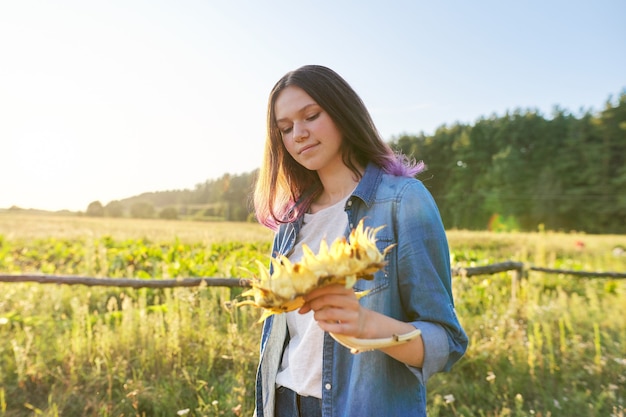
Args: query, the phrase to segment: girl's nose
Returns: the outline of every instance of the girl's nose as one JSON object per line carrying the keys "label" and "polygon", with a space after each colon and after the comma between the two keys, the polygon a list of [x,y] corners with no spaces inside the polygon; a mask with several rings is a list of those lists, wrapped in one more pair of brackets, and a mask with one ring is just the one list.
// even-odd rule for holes
{"label": "girl's nose", "polygon": [[294,141],[299,142],[308,137],[308,130],[303,123],[294,123],[293,128]]}

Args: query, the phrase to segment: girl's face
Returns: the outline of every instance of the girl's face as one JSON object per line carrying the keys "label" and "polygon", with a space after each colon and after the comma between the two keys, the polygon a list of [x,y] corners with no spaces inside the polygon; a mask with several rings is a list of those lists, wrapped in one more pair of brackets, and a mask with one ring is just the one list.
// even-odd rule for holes
{"label": "girl's face", "polygon": [[274,106],[274,111],[278,128],[282,134],[284,146],[291,156],[302,166],[312,171],[331,170],[339,164],[343,164],[341,152],[342,136],[331,117],[301,88],[294,86],[289,86],[282,90],[276,99]]}

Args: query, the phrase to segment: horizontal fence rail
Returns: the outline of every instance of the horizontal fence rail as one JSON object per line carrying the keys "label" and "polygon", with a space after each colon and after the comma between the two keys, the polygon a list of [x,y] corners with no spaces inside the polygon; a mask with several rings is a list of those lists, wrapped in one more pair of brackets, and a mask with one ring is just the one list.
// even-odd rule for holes
{"label": "horizontal fence rail", "polygon": [[[16,283],[31,282],[43,284],[56,284],[115,287],[146,288],[196,287],[198,286],[244,288],[250,287],[252,280],[241,278],[217,278],[208,277],[165,279],[139,279],[100,277],[93,277],[35,274],[0,274],[0,282]],[[592,278],[603,278],[626,279],[626,273],[616,272],[599,272],[553,269],[526,265],[520,262],[507,261],[505,262],[482,266],[462,268],[453,268],[451,272],[453,276],[467,277],[492,274],[509,271],[515,271],[518,276],[525,270]]]}
{"label": "horizontal fence rail", "polygon": [[214,287],[240,287],[245,288],[251,286],[251,280],[240,278],[214,278],[210,277],[196,278],[160,279],[149,279],[97,277],[69,276],[30,274],[32,275],[6,275],[0,274],[0,282],[9,282],[13,283],[24,282],[33,282],[43,284],[57,284],[114,287],[141,288],[161,288],[184,287],[195,287],[203,285]]}
{"label": "horizontal fence rail", "polygon": [[524,264],[520,262],[507,261],[505,262],[499,263],[482,266],[462,268],[454,268],[451,270],[452,276],[457,276],[468,277],[480,275],[488,275],[502,272],[511,271],[519,271],[521,272],[524,268]]}
{"label": "horizontal fence rail", "polygon": [[607,278],[622,279],[626,278],[626,273],[614,272],[593,272],[573,270],[564,270],[547,268],[532,266],[527,269],[540,272],[550,273],[554,273],[577,276],[581,277],[594,278]]}

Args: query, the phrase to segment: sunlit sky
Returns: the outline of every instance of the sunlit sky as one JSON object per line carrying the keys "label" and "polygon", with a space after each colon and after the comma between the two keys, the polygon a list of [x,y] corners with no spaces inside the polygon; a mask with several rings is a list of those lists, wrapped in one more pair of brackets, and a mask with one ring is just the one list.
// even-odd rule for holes
{"label": "sunlit sky", "polygon": [[261,164],[267,96],[275,82],[287,71],[311,63],[329,66],[341,74],[361,94],[385,140],[403,133],[434,133],[439,126],[456,122],[473,123],[480,117],[519,109],[536,108],[548,118],[556,105],[578,115],[583,110],[600,111],[610,97],[617,97],[626,87],[626,1],[550,1],[369,1],[365,0],[267,1],[150,1],[146,0],[70,1],[0,0],[0,209],[15,205],[25,208],[84,210],[91,201],[106,203],[145,192],[190,188],[209,179],[252,171]]}

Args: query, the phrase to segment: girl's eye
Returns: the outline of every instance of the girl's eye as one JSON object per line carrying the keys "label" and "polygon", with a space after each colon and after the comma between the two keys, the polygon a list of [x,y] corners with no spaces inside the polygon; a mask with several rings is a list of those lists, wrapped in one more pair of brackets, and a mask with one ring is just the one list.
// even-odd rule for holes
{"label": "girl's eye", "polygon": [[283,128],[280,128],[280,130],[283,135],[286,134],[290,133],[292,131],[292,127],[287,127]]}
{"label": "girl's eye", "polygon": [[320,114],[319,112],[317,113],[316,113],[306,118],[308,119],[305,120],[312,121],[318,118]]}

